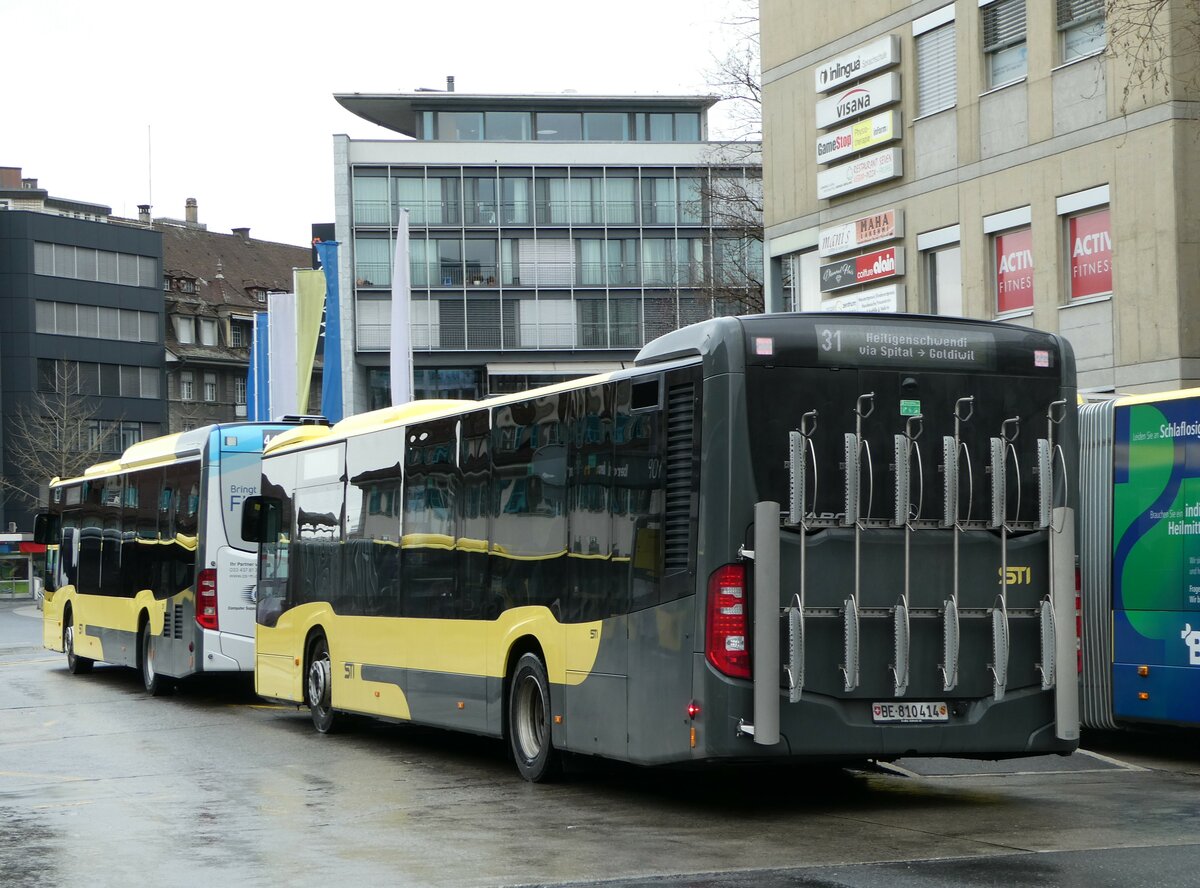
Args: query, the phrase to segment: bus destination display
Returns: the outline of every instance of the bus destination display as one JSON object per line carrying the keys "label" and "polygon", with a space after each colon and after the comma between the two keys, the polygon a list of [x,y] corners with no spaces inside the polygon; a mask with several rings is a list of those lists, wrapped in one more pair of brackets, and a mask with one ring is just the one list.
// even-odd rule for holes
{"label": "bus destination display", "polygon": [[888,325],[838,323],[816,325],[817,355],[819,363],[900,366],[938,370],[993,370],[995,363],[995,338],[990,332],[962,329],[946,330]]}

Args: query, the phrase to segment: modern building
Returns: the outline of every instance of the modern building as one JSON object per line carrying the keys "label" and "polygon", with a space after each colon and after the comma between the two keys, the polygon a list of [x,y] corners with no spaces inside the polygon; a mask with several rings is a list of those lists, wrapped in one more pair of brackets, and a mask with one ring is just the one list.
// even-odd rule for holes
{"label": "modern building", "polygon": [[[336,233],[343,250],[340,268],[343,337],[353,337],[354,372],[343,375],[346,410],[364,410],[388,403],[391,336],[391,271],[400,208],[407,209],[410,235],[411,321],[416,397],[478,397],[620,367],[650,338],[714,314],[737,312],[761,298],[760,168],[757,145],[725,146],[707,140],[707,112],[715,99],[703,96],[476,95],[452,92],[452,80],[446,92],[336,95],[344,109],[396,133],[397,139],[354,140],[340,134],[334,138]],[[751,225],[731,225],[713,205],[729,188],[752,195],[755,209]]]}
{"label": "modern building", "polygon": [[[248,371],[254,311],[267,311],[269,293],[293,291],[293,269],[312,267],[311,248],[252,239],[249,228],[238,228],[227,234],[210,231],[200,220],[197,200],[187,199],[184,219],[156,218],[150,223],[150,206],[140,206],[140,224],[150,225],[163,236],[163,285],[168,325],[165,339],[170,432],[186,431],[206,424],[246,419]],[[320,403],[319,382],[310,393],[310,402]]]}
{"label": "modern building", "polygon": [[[5,484],[0,512],[0,529],[15,524],[20,531],[31,530],[39,490],[43,495],[49,478],[29,477],[36,470],[26,456],[41,453],[49,466],[56,451],[85,454],[90,462],[165,431],[162,271],[162,236],[157,232],[113,223],[107,206],[51,197],[34,179],[22,178],[20,168],[0,168],[0,410],[0,450]],[[53,416],[56,407],[71,415]]]}
{"label": "modern building", "polygon": [[993,318],[1063,333],[1075,347],[1081,387],[1135,392],[1200,384],[1199,217],[1187,209],[1200,204],[1200,125],[1196,3],[1163,0],[1159,30],[1132,31],[1122,4],[1093,0],[957,0],[864,0],[823,15],[790,0],[761,0],[764,115],[765,221],[769,303],[776,308],[894,310]]}

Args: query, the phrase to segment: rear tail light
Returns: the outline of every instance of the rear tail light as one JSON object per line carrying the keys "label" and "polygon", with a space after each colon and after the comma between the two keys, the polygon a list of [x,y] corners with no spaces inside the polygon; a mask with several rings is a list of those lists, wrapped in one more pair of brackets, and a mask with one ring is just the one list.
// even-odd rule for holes
{"label": "rear tail light", "polygon": [[706,658],[718,671],[730,677],[747,679],[751,677],[747,606],[746,571],[744,565],[726,565],[716,570],[709,578],[706,644]]}
{"label": "rear tail light", "polygon": [[202,628],[214,630],[219,629],[219,622],[217,596],[217,578],[215,569],[203,569],[199,574],[196,586],[196,621]]}
{"label": "rear tail light", "polygon": [[1077,669],[1077,674],[1083,675],[1082,629],[1081,588],[1081,573],[1078,567],[1076,567],[1075,576],[1075,603],[1076,625]]}

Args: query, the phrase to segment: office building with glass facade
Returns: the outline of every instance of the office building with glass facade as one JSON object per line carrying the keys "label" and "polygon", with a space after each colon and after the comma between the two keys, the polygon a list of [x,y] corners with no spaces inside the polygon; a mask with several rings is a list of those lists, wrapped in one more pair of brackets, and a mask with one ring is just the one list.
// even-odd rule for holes
{"label": "office building with glass facade", "polygon": [[[757,144],[732,147],[707,140],[707,112],[715,99],[705,96],[476,95],[433,91],[404,94],[335,96],[346,109],[407,139],[357,140],[335,135],[336,233],[342,248],[343,338],[353,337],[354,372],[345,374],[344,396],[348,412],[380,407],[389,401],[392,266],[400,208],[407,209],[410,237],[411,327],[416,397],[478,397],[621,367],[648,339],[716,314],[741,312],[761,298],[760,168]],[[713,209],[732,189],[754,207],[747,224],[730,224],[731,213]]]}

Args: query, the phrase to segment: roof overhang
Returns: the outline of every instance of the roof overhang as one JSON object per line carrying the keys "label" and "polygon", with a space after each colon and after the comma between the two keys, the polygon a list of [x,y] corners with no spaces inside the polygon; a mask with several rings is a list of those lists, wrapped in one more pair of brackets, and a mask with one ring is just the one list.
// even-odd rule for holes
{"label": "roof overhang", "polygon": [[507,95],[430,92],[377,94],[363,93],[335,94],[334,98],[345,109],[365,120],[398,133],[416,138],[418,116],[422,111],[477,110],[577,110],[590,111],[617,110],[704,111],[717,102],[719,97],[708,95],[678,96],[646,95],[585,95],[574,93]]}

